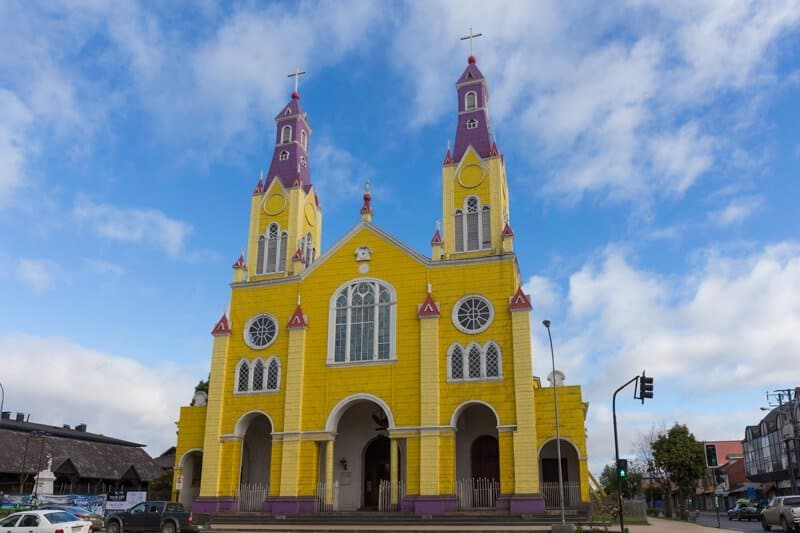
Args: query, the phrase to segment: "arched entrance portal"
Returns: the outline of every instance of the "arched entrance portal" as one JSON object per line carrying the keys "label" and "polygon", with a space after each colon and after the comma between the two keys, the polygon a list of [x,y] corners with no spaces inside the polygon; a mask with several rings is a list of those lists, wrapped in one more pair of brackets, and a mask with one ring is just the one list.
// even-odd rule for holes
{"label": "arched entrance portal", "polygon": [[457,489],[460,509],[494,508],[499,495],[500,465],[499,448],[497,431],[498,419],[493,409],[482,403],[474,402],[460,406],[454,414],[456,430],[456,471]]}
{"label": "arched entrance portal", "polygon": [[[552,439],[543,444],[539,451],[540,473],[540,484],[546,507],[551,508],[560,507],[560,503],[558,487],[559,482],[558,465],[558,451],[556,439]],[[576,507],[580,502],[580,472],[578,451],[572,442],[561,438],[560,444],[561,464],[563,485],[564,503],[565,507]]]}
{"label": "arched entrance portal", "polygon": [[[334,444],[334,478],[337,494],[335,499],[339,510],[355,510],[363,508],[378,508],[381,481],[391,481],[391,440],[388,436],[388,431],[393,425],[393,418],[386,405],[379,399],[363,395],[342,402],[331,414],[326,428],[336,433]],[[398,477],[401,481],[404,477],[400,459],[404,452],[404,442],[398,442]]]}
{"label": "arched entrance portal", "polygon": [[249,485],[258,485],[267,486],[269,482],[272,440],[272,426],[267,416],[260,413],[253,413],[247,421],[242,444],[242,450],[240,482],[242,486]]}
{"label": "arched entrance portal", "polygon": [[190,509],[192,501],[197,498],[199,494],[202,469],[202,451],[198,450],[192,450],[184,454],[180,462],[180,473],[183,481],[182,488],[178,490],[178,501],[183,504],[186,509]]}

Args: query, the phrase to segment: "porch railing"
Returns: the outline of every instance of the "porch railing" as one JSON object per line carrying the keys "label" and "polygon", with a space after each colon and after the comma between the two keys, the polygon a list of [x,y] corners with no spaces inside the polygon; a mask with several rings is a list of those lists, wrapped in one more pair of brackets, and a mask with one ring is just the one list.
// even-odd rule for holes
{"label": "porch railing", "polygon": [[488,478],[468,478],[456,480],[456,491],[460,510],[479,509],[494,509],[500,492],[500,485],[499,481]]}
{"label": "porch railing", "polygon": [[[540,486],[543,497],[545,501],[545,507],[550,509],[555,508],[560,508],[559,489],[559,482],[541,482]],[[580,484],[576,481],[568,481],[563,483],[564,507],[576,507],[580,502]]]}
{"label": "porch railing", "polygon": [[385,512],[392,512],[400,510],[400,503],[405,495],[405,485],[401,479],[397,484],[398,493],[396,503],[392,503],[392,498],[391,481],[387,480],[381,480],[378,489],[379,489],[378,504],[378,511]]}
{"label": "porch railing", "polygon": [[325,503],[326,497],[326,490],[327,484],[323,481],[318,481],[316,488],[316,512],[329,512],[339,510],[339,486],[338,481],[335,481],[333,485],[333,498],[330,504]]}
{"label": "porch railing", "polygon": [[242,483],[237,490],[236,499],[236,507],[239,512],[261,512],[263,503],[267,498],[269,494],[269,488],[268,484],[254,483]]}

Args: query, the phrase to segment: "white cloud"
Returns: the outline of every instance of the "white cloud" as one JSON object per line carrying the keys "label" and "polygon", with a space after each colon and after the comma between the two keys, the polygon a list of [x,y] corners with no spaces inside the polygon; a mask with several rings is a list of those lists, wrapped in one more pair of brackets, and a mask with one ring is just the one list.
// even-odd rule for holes
{"label": "white cloud", "polygon": [[371,193],[374,200],[373,206],[379,205],[380,201],[390,198],[390,188],[375,177],[370,166],[357,159],[349,152],[335,146],[325,139],[318,142],[314,150],[314,156],[313,181],[324,207],[329,206],[337,207],[351,204],[355,213],[361,207],[366,178],[371,178]]}
{"label": "white cloud", "polygon": [[[730,426],[720,435],[721,428],[708,418],[691,414],[695,405],[713,405],[718,419],[730,412],[734,424],[755,423],[758,419],[757,402],[766,388],[800,382],[800,245],[786,242],[737,256],[712,251],[686,276],[669,278],[635,267],[624,253],[611,247],[597,261],[591,261],[570,277],[565,323],[558,333],[557,364],[571,369],[570,382],[584,384],[584,396],[592,402],[589,424],[593,462],[607,459],[609,447],[606,410],[601,406],[610,401],[612,391],[644,368],[657,379],[656,399],[642,412],[630,405],[631,390],[624,394],[625,446],[654,421],[694,421],[690,429],[707,439],[742,438],[744,425]],[[742,402],[745,397],[754,405],[752,412],[738,413],[719,398],[734,390]],[[539,356],[537,369],[549,367]]]}
{"label": "white cloud", "polygon": [[[155,367],[149,367],[134,359],[85,347],[69,339],[49,337],[37,337],[21,334],[10,334],[0,338],[0,366],[4,369],[5,409],[30,413],[32,421],[54,425],[86,423],[89,431],[150,445],[149,454],[156,455],[175,443],[175,428],[180,406],[189,404],[197,379],[198,369],[182,368],[173,364],[162,362]],[[35,362],[39,371],[30,372],[31,362]]]}
{"label": "white cloud", "polygon": [[724,208],[711,212],[708,217],[710,222],[721,227],[725,227],[742,222],[751,216],[763,203],[763,198],[759,196],[746,196],[732,199]]}
{"label": "white cloud", "polygon": [[30,149],[29,142],[26,132],[33,119],[33,114],[25,104],[13,93],[0,87],[0,210],[8,206],[16,193],[24,184],[26,177],[26,159]]}
{"label": "white cloud", "polygon": [[61,275],[61,269],[55,262],[48,260],[38,260],[22,258],[18,260],[17,268],[20,279],[30,286],[34,292],[40,294],[52,288],[56,279]]}
{"label": "white cloud", "polygon": [[163,250],[172,258],[178,258],[185,250],[187,240],[193,229],[191,225],[183,221],[171,218],[159,210],[150,208],[128,208],[115,206],[108,204],[97,204],[85,199],[80,199],[75,203],[74,214],[77,220],[88,225],[93,232],[102,237],[116,241],[148,245]]}
{"label": "white cloud", "polygon": [[125,268],[122,266],[116,263],[100,259],[94,259],[88,258],[84,260],[87,267],[94,272],[101,275],[109,275],[122,276],[125,272]]}

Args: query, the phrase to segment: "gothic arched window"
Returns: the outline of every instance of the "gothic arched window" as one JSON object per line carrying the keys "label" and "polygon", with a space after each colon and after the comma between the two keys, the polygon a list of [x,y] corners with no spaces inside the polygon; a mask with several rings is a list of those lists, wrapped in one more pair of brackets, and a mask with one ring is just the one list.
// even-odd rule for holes
{"label": "gothic arched window", "polygon": [[237,379],[236,380],[236,392],[248,392],[250,385],[250,368],[248,363],[246,360],[242,360],[237,367],[236,372]]}
{"label": "gothic arched window", "polygon": [[278,359],[273,356],[268,363],[266,385],[266,390],[275,391],[279,389],[280,379],[280,363]]}
{"label": "gothic arched window", "polygon": [[292,127],[288,125],[285,125],[281,130],[281,143],[283,144],[291,142],[292,138]]}
{"label": "gothic arched window", "polygon": [[259,237],[258,252],[257,273],[269,273],[282,272],[284,268],[286,256],[287,241],[288,237],[286,232],[280,232],[280,226],[276,223],[271,223],[268,227],[266,236],[263,235]]}
{"label": "gothic arched window", "polygon": [[477,95],[475,91],[471,91],[466,93],[465,98],[465,110],[471,110],[477,108]]}
{"label": "gothic arched window", "polygon": [[305,130],[301,130],[301,143],[303,147],[303,148],[307,150],[307,134]]}
{"label": "gothic arched window", "polygon": [[315,255],[313,244],[313,239],[312,235],[309,231],[306,235],[303,245],[304,251],[304,259],[306,267],[310,265],[315,259],[314,255]]}
{"label": "gothic arched window", "polygon": [[381,281],[369,279],[361,279],[347,284],[336,292],[331,300],[329,339],[329,362],[338,363],[394,359],[394,352],[396,303],[393,288]]}
{"label": "gothic arched window", "polygon": [[463,209],[456,210],[454,216],[455,232],[454,236],[456,252],[469,251],[491,248],[491,212],[489,206],[481,206],[479,198],[475,196],[470,196],[465,199]]}
{"label": "gothic arched window", "polygon": [[448,381],[493,380],[502,378],[502,366],[500,349],[494,341],[490,341],[482,347],[476,343],[472,343],[465,348],[456,343],[448,350]]}
{"label": "gothic arched window", "polygon": [[256,392],[260,391],[264,389],[264,363],[258,358],[253,365],[253,385],[252,389]]}

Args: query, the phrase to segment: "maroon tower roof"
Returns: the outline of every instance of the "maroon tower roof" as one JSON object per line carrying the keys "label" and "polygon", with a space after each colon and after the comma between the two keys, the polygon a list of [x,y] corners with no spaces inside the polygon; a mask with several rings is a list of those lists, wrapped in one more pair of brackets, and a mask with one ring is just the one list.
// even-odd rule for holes
{"label": "maroon tower roof", "polygon": [[492,155],[491,150],[492,146],[488,118],[488,89],[485,78],[477,67],[475,58],[471,55],[468,60],[468,65],[456,83],[456,87],[458,95],[459,109],[458,121],[452,160],[457,163],[461,160],[468,146],[472,145],[481,157],[488,157]]}
{"label": "maroon tower roof", "polygon": [[284,106],[275,118],[276,126],[275,146],[264,189],[266,190],[275,178],[279,179],[285,188],[294,187],[298,177],[301,184],[307,191],[311,184],[309,168],[308,145],[311,133],[311,129],[306,116],[300,105],[300,97],[298,93],[294,92],[288,104]]}

